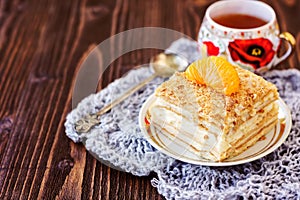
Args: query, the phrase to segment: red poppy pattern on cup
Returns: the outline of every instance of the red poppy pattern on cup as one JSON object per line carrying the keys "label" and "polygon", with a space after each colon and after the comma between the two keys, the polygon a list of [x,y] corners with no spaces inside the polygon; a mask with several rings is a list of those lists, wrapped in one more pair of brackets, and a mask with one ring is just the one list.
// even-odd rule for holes
{"label": "red poppy pattern on cup", "polygon": [[254,69],[257,69],[261,67],[267,66],[272,60],[275,54],[275,52],[273,49],[273,45],[270,40],[269,40],[265,38],[258,38],[256,39],[249,39],[247,40],[237,39],[231,42],[230,41],[228,47],[230,54],[230,55],[233,61],[239,61],[243,63],[251,65]]}
{"label": "red poppy pattern on cup", "polygon": [[202,43],[205,44],[207,48],[207,54],[210,56],[215,56],[219,55],[220,51],[219,53],[219,47],[218,47],[213,44],[214,43],[210,41],[206,41]]}

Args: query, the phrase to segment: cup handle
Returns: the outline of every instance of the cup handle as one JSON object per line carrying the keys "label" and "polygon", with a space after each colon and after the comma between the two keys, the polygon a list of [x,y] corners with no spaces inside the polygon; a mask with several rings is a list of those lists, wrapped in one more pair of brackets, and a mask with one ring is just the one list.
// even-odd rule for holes
{"label": "cup handle", "polygon": [[296,41],[293,35],[288,32],[282,32],[279,36],[280,39],[285,41],[288,42],[288,48],[286,52],[280,57],[277,57],[276,55],[273,65],[277,65],[278,64],[284,60],[288,57],[290,56],[294,49],[296,44]]}

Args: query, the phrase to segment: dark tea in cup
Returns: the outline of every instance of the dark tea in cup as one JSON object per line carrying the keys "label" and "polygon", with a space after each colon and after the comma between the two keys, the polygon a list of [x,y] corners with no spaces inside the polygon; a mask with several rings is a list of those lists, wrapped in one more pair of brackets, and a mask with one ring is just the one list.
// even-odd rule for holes
{"label": "dark tea in cup", "polygon": [[212,18],[215,22],[223,26],[238,29],[246,29],[259,27],[264,25],[268,23],[267,21],[254,16],[243,14],[236,13],[234,14],[228,14],[216,16]]}

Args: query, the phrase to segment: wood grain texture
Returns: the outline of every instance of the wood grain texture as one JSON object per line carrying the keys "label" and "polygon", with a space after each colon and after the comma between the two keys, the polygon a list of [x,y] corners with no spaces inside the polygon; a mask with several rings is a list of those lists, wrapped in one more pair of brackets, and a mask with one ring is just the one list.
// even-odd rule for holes
{"label": "wood grain texture", "polygon": [[[179,31],[195,39],[206,8],[213,0],[147,0],[143,1],[135,0],[74,0],[70,1],[54,0],[0,0],[0,176],[0,199],[150,199],[163,199],[151,185],[150,180],[154,175],[147,177],[138,177],[112,169],[95,160],[85,149],[82,144],[75,144],[66,137],[63,126],[67,113],[71,111],[72,97],[72,91],[77,72],[82,61],[93,47],[111,36],[126,30],[139,27],[151,26],[168,28]],[[277,68],[299,68],[300,52],[300,11],[300,2],[295,0],[282,0],[276,1],[268,0],[267,3],[274,7],[277,14],[282,31],[290,31],[297,39],[296,52],[286,61]],[[102,88],[138,64],[147,63],[151,57],[160,51],[155,49],[149,49],[130,52],[114,61],[112,65],[106,70],[98,88]]]}

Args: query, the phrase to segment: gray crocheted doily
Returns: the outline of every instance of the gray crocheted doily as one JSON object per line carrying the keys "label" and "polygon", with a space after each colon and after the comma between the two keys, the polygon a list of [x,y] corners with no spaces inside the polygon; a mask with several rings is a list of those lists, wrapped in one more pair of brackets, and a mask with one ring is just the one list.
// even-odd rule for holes
{"label": "gray crocheted doily", "polygon": [[[300,199],[300,76],[300,72],[294,69],[279,71],[270,71],[262,75],[268,80],[274,83],[278,88],[281,97],[291,109],[293,124],[291,132],[286,141],[274,152],[258,160],[246,164],[229,167],[210,167],[188,164],[169,157],[159,152],[149,144],[141,134],[138,123],[138,116],[140,108],[145,101],[165,79],[156,78],[145,87],[128,98],[110,111],[101,117],[101,124],[94,128],[89,133],[78,135],[74,129],[74,123],[79,119],[89,113],[93,113],[127,90],[152,74],[150,69],[145,67],[130,71],[126,76],[113,82],[106,88],[96,94],[92,94],[81,101],[77,107],[67,117],[65,125],[67,136],[75,142],[83,142],[87,150],[98,157],[98,159],[106,161],[114,166],[138,176],[147,176],[152,170],[158,174],[151,182],[166,199],[239,199]],[[173,44],[168,51],[182,52],[191,62],[197,58],[196,50],[197,46],[196,42],[182,39]]]}

